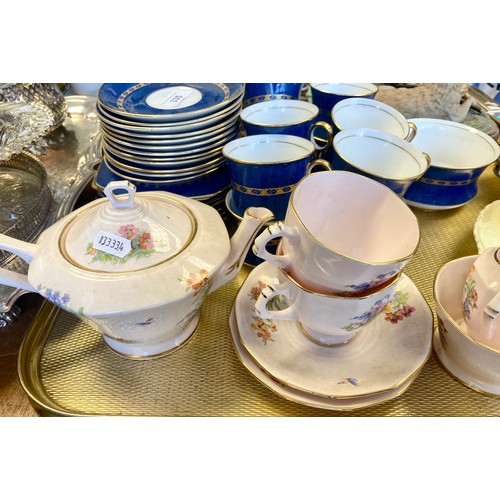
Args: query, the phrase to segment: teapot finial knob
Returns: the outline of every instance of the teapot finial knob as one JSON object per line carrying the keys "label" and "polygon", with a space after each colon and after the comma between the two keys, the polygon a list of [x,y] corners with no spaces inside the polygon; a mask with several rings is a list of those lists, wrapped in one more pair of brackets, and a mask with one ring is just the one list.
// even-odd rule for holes
{"label": "teapot finial knob", "polygon": [[[136,191],[136,186],[128,181],[124,180],[122,181],[112,181],[108,183],[104,190],[104,193],[108,199],[111,204],[113,208],[119,209],[130,208],[133,206],[135,193]],[[115,194],[115,191],[124,191],[128,193],[128,198],[118,198],[117,194]]]}

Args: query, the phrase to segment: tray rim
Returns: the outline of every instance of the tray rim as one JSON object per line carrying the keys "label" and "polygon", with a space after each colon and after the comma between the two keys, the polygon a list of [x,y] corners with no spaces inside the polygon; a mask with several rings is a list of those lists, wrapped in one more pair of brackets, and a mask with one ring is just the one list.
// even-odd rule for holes
{"label": "tray rim", "polygon": [[53,401],[48,394],[41,380],[41,375],[40,362],[46,342],[58,317],[62,310],[48,301],[44,300],[28,329],[19,349],[17,360],[17,370],[20,383],[30,403],[38,414],[42,416],[89,416],[89,415],[70,411],[62,407]]}

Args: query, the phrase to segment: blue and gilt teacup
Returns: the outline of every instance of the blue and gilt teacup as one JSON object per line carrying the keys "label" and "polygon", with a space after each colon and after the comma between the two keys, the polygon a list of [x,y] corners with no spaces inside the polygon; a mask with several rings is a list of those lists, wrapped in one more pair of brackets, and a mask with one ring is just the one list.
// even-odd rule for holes
{"label": "blue and gilt teacup", "polygon": [[348,98],[340,101],[332,108],[331,115],[334,133],[351,128],[367,128],[377,130],[388,133],[401,138],[411,143],[417,132],[416,126],[397,110],[387,104],[372,98]]}
{"label": "blue and gilt teacup", "polygon": [[[325,149],[330,145],[332,139],[333,133],[332,127],[326,122],[318,120],[319,108],[315,105],[309,102],[293,99],[289,100],[279,100],[260,102],[249,106],[242,110],[240,116],[244,126],[247,135],[268,134],[280,134],[293,135],[305,138],[311,140],[318,151]],[[323,129],[324,133],[328,138],[327,142],[320,145],[316,143],[315,138],[316,130]]]}
{"label": "blue and gilt teacup", "polygon": [[246,83],[245,92],[243,103],[244,108],[250,105],[260,102],[280,100],[295,99],[299,98],[301,89],[303,84],[301,83]]}
{"label": "blue and gilt teacup", "polygon": [[224,146],[222,152],[228,163],[235,210],[242,215],[247,208],[254,206],[269,208],[275,214],[275,220],[283,220],[286,213],[290,196],[295,185],[306,175],[316,167],[325,170],[330,170],[331,166],[327,161],[319,159],[315,160],[315,147],[311,141],[300,137],[282,134],[262,134],[243,137],[232,141]]}
{"label": "blue and gilt teacup", "polygon": [[331,112],[334,106],[343,99],[358,97],[373,99],[378,91],[378,87],[372,83],[310,83],[312,102],[318,106],[320,110],[320,120],[331,122]]}
{"label": "blue and gilt teacup", "polygon": [[408,205],[427,210],[443,210],[456,208],[464,205],[474,198],[478,191],[478,179],[488,166],[496,162],[500,154],[500,146],[496,141],[483,132],[464,124],[447,120],[424,118],[417,118],[412,120],[416,125],[418,132],[412,142],[415,147],[428,153],[431,158],[431,165],[424,175],[410,186],[405,194],[404,199]]}
{"label": "blue and gilt teacup", "polygon": [[348,129],[337,132],[333,140],[333,155],[329,157],[334,168],[350,171],[370,178],[385,185],[395,192],[398,196],[402,197],[413,183],[422,177],[429,167],[431,160],[429,156],[407,141],[394,135],[371,129]]}

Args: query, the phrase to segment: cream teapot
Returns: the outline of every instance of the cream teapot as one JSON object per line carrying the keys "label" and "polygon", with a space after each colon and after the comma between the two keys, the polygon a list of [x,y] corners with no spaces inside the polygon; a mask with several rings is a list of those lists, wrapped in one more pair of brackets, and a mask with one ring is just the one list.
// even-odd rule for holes
{"label": "cream teapot", "polygon": [[101,332],[106,343],[111,349],[125,356],[142,359],[167,353],[180,346],[190,338],[198,326],[200,307],[205,296],[230,281],[238,274],[249,246],[263,225],[274,217],[272,211],[259,207],[249,208],[236,232],[230,240],[222,218],[213,207],[193,199],[161,191],[137,193],[134,185],[126,181],[109,182],[104,191],[106,198],[93,201],[69,214],[45,230],[34,245],[0,234],[0,249],[14,253],[29,263],[27,276],[0,268],[0,283],[40,294],[58,306],[83,318]]}

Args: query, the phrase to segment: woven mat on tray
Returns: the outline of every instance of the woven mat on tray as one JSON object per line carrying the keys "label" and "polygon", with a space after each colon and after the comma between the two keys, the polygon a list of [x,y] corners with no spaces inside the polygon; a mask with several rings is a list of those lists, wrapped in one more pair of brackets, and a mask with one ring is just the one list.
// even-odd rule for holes
{"label": "woven mat on tray", "polygon": [[[200,325],[197,332],[184,347],[162,358],[146,361],[133,361],[119,357],[105,346],[101,336],[76,317],[64,312],[59,314],[45,342],[38,366],[45,397],[65,413],[79,415],[153,415],[176,416],[352,416],[500,416],[500,399],[482,394],[464,386],[444,370],[432,354],[418,376],[405,393],[393,400],[368,408],[346,412],[318,409],[287,401],[262,384],[241,364],[234,350],[228,325],[228,317],[237,291],[251,269],[244,268],[237,279],[209,296],[202,307]],[[435,275],[440,266],[452,259],[478,253],[472,231],[478,214],[485,206],[500,197],[500,180],[489,166],[480,179],[478,196],[467,205],[458,209],[440,212],[415,211],[421,226],[422,240],[417,254],[404,271],[413,280],[433,310],[432,286]],[[387,220],[387,231],[396,230]]]}

